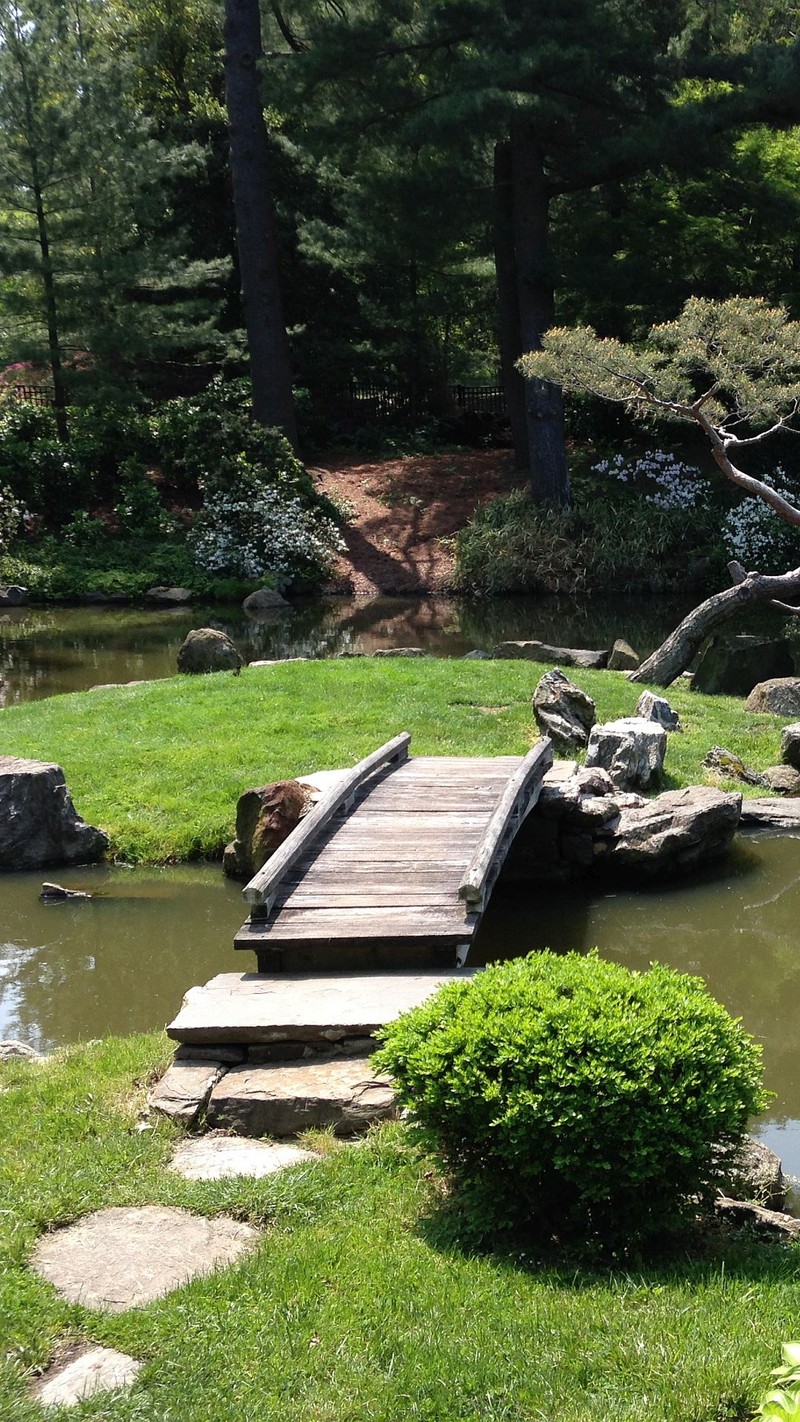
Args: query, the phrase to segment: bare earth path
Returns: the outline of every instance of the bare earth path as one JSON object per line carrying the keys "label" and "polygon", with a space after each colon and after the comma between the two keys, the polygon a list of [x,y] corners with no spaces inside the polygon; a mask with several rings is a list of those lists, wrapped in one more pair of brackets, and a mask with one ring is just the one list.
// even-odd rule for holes
{"label": "bare earth path", "polygon": [[512,454],[506,450],[479,451],[466,450],[453,453],[411,457],[379,462],[349,456],[327,458],[309,470],[321,490],[349,506],[352,515],[344,536],[348,550],[338,561],[330,589],[358,594],[435,592],[445,590],[453,565],[453,552],[447,541],[463,527],[481,504],[520,485],[525,478],[514,467]]}

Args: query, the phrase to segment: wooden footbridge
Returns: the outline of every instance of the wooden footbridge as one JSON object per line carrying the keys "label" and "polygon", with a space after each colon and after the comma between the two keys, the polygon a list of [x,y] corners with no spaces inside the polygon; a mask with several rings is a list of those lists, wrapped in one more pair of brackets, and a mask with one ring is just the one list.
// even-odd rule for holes
{"label": "wooden footbridge", "polygon": [[543,777],[553,761],[551,741],[543,739],[523,758],[409,757],[410,734],[403,732],[365,758],[324,794],[243,891],[252,914],[235,939],[235,947],[256,952],[259,973],[450,967],[463,963],[515,833],[539,796]]}

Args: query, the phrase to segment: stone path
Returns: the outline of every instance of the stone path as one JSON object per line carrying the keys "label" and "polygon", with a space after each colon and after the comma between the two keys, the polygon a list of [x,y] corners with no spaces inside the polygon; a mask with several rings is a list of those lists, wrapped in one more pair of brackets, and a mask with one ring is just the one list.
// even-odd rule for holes
{"label": "stone path", "polygon": [[261,1178],[300,1163],[317,1161],[320,1157],[313,1152],[288,1143],[270,1142],[220,1134],[209,1134],[190,1138],[179,1145],[173,1155],[170,1168],[189,1180],[215,1180],[234,1177]]}
{"label": "stone path", "polygon": [[44,1407],[59,1407],[72,1406],[101,1392],[126,1389],[131,1386],[142,1367],[142,1362],[116,1350],[87,1344],[71,1347],[56,1357],[51,1365],[31,1389],[31,1396]]}

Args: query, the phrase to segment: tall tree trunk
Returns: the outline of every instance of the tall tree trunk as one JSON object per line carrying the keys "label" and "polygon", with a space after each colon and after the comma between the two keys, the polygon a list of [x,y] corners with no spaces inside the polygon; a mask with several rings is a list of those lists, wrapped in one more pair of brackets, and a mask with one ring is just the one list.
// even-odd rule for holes
{"label": "tall tree trunk", "polygon": [[40,252],[48,338],[48,353],[54,393],[54,409],[58,435],[63,443],[67,443],[69,438],[66,393],[64,381],[58,322],[58,310],[46,212],[41,188],[36,173],[34,179],[34,197],[36,212],[38,241]]}
{"label": "tall tree trunk", "polygon": [[[531,125],[524,120],[512,123],[510,136],[514,242],[516,261],[521,353],[541,349],[543,335],[554,322],[554,287],[549,265],[549,193],[540,149]],[[530,457],[531,486],[535,497],[545,503],[563,506],[569,502],[569,485],[566,455],[563,402],[560,386],[536,378],[525,382],[526,419]]]}
{"label": "tall tree trunk", "polygon": [[281,299],[270,156],[262,105],[260,64],[263,58],[258,0],[225,0],[225,79],[239,266],[251,371],[254,416],[261,424],[280,428],[296,450],[298,442],[288,346]]}
{"label": "tall tree trunk", "polygon": [[493,224],[495,267],[497,282],[501,371],[517,467],[528,470],[530,466],[525,394],[525,383],[515,364],[523,352],[520,330],[513,211],[511,148],[509,142],[496,144],[494,152],[493,199]]}

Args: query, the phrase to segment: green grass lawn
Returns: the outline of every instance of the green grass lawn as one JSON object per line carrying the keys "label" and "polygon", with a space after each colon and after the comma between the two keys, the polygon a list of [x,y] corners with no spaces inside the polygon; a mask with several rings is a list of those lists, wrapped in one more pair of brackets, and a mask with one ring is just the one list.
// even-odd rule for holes
{"label": "green grass lawn", "polygon": [[[163,1120],[141,1134],[135,1128],[148,1074],[167,1059],[167,1040],[154,1036],[70,1048],[44,1064],[10,1063],[0,1067],[0,1419],[27,1422],[43,1414],[25,1395],[31,1371],[46,1365],[57,1341],[87,1339],[125,1350],[146,1362],[132,1394],[86,1402],[68,1415],[112,1422],[496,1422],[741,1422],[750,1416],[784,1340],[796,1336],[800,1322],[800,1251],[723,1236],[666,1266],[625,1266],[593,1273],[541,1264],[524,1254],[477,1255],[463,1251],[428,1163],[416,1157],[401,1126],[384,1127],[363,1146],[343,1146],[319,1161],[261,1181],[187,1183],[164,1168],[179,1130]],[[28,1270],[25,1263],[39,1234],[102,1205],[175,1204],[203,1213],[228,1212],[264,1228],[261,1246],[239,1266],[189,1284],[158,1302],[120,1314],[104,1314],[59,1301],[51,1287]]]}
{"label": "green grass lawn", "polygon": [[[522,755],[537,737],[530,697],[545,667],[522,661],[473,662],[427,659],[362,659],[301,662],[199,678],[177,677],[136,686],[56,697],[3,710],[0,714],[0,753],[55,760],[63,766],[80,814],[110,832],[116,856],[133,861],[163,861],[218,854],[231,836],[237,798],[244,789],[288,776],[351,764],[402,729],[412,731],[412,754]],[[700,763],[709,746],[720,743],[759,769],[779,760],[779,718],[746,714],[740,699],[696,695],[679,683],[667,695],[681,716],[686,734],[669,737],[666,788],[707,780]],[[570,675],[596,699],[600,720],[633,713],[641,689],[617,673],[577,671]]]}

